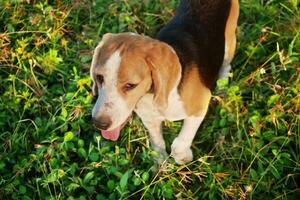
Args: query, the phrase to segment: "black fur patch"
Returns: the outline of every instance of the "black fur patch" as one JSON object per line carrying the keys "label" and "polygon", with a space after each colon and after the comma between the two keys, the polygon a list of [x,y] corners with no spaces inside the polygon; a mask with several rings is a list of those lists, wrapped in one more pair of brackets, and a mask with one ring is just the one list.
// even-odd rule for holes
{"label": "black fur patch", "polygon": [[179,57],[182,67],[182,75],[191,68],[192,64],[198,67],[201,80],[208,88],[212,88],[218,76],[218,74],[223,62],[225,49],[225,28],[231,5],[231,0],[182,0],[173,19],[163,28],[157,33],[157,39],[167,43],[173,47]]}

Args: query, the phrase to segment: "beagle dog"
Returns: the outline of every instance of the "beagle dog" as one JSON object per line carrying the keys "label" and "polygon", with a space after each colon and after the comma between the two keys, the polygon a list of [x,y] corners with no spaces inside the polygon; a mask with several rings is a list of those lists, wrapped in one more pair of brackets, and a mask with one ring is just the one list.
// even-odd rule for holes
{"label": "beagle dog", "polygon": [[166,155],[165,143],[163,138],[161,125],[164,120],[174,121],[179,120],[184,120],[182,129],[171,145],[171,155],[179,165],[191,161],[193,157],[191,145],[196,133],[206,114],[211,96],[211,90],[217,78],[226,78],[230,70],[230,63],[233,58],[236,46],[236,30],[239,11],[239,5],[238,0],[181,0],[175,16],[165,27],[160,30],[155,39],[133,33],[105,34],[94,52],[90,73],[93,83],[92,91],[94,95],[99,95],[92,111],[92,118],[95,125],[100,130],[103,137],[110,140],[116,141],[129,117],[133,111],[139,116],[149,133],[151,143],[154,149],[162,154]]}

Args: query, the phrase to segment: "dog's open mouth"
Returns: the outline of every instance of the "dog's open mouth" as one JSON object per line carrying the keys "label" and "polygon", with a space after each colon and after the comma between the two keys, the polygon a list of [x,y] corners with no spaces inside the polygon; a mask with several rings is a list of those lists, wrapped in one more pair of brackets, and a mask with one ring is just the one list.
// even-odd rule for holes
{"label": "dog's open mouth", "polygon": [[120,135],[121,130],[123,129],[126,124],[128,120],[128,118],[126,121],[116,128],[112,130],[108,131],[104,130],[100,130],[101,132],[101,134],[105,139],[113,141],[117,141]]}

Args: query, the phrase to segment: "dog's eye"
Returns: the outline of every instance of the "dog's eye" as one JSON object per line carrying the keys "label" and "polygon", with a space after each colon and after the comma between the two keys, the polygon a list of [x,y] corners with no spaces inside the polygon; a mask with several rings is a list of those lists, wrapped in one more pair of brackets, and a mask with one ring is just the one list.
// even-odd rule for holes
{"label": "dog's eye", "polygon": [[97,81],[101,84],[104,82],[104,78],[103,75],[97,75],[96,77]]}
{"label": "dog's eye", "polygon": [[135,88],[138,84],[137,84],[128,83],[124,85],[123,90],[126,92],[131,90]]}

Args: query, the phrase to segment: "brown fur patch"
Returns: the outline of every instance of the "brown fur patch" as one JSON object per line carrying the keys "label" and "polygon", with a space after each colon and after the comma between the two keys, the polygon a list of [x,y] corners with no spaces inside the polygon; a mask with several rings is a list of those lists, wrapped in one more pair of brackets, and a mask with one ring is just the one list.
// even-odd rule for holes
{"label": "brown fur patch", "polygon": [[179,60],[177,56],[168,45],[157,41],[149,51],[146,59],[149,66],[151,70],[154,88],[154,100],[160,110],[166,110],[168,103],[168,99],[170,92],[175,86],[176,83],[180,76],[181,68]]}
{"label": "brown fur patch", "polygon": [[237,24],[239,13],[239,4],[238,0],[232,0],[231,2],[231,6],[229,14],[226,25],[225,34],[225,40],[228,47],[227,52],[227,57],[224,57],[225,62],[229,64],[231,61],[233,59],[236,47],[236,32]]}
{"label": "brown fur patch", "polygon": [[210,91],[203,83],[200,79],[200,78],[197,67],[195,66],[190,66],[183,72],[183,76],[184,78],[181,82],[180,88],[179,92],[182,100],[184,103],[184,107],[186,111],[189,116],[204,116],[206,113],[211,96],[211,92]]}

